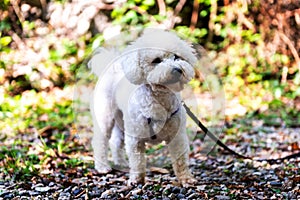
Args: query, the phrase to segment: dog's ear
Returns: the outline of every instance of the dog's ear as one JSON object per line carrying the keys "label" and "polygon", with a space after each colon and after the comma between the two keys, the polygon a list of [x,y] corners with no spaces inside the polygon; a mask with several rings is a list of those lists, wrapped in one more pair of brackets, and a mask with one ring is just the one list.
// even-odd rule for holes
{"label": "dog's ear", "polygon": [[95,50],[92,57],[89,61],[88,63],[88,67],[91,69],[92,73],[96,74],[99,77],[105,70],[108,65],[117,57],[119,53],[114,49],[99,48]]}
{"label": "dog's ear", "polygon": [[122,55],[121,58],[121,64],[126,78],[132,83],[138,85],[142,84],[145,81],[143,69],[141,65],[140,64],[140,53],[138,50],[134,50],[134,51],[127,52]]}

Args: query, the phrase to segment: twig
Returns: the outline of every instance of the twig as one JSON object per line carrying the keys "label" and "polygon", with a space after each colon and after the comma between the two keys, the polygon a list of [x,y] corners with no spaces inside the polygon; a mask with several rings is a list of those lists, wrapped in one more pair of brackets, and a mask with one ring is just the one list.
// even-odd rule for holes
{"label": "twig", "polygon": [[224,6],[227,6],[229,4],[229,0],[223,0],[224,4]]}
{"label": "twig", "polygon": [[212,0],[211,3],[211,9],[209,23],[208,25],[209,29],[208,41],[210,41],[211,42],[213,38],[214,25],[215,25],[214,21],[215,21],[217,14],[217,4],[216,0]]}
{"label": "twig", "polygon": [[42,11],[42,16],[43,20],[46,20],[47,12],[47,4],[46,0],[40,0]]}
{"label": "twig", "polygon": [[176,22],[176,18],[179,14],[183,7],[186,2],[186,0],[180,0],[176,6],[174,10],[173,15],[170,17],[169,22],[168,28],[170,29],[174,28]]}
{"label": "twig", "polygon": [[190,28],[192,32],[196,27],[198,19],[198,17],[199,13],[198,15],[199,9],[199,4],[198,0],[194,0],[193,6],[193,10],[192,14]]}
{"label": "twig", "polygon": [[176,6],[174,11],[174,15],[177,16],[179,14],[186,2],[186,0],[180,0]]}
{"label": "twig", "polygon": [[10,4],[11,4],[18,18],[21,23],[22,26],[25,19],[18,5],[18,2],[20,1],[10,0]]}
{"label": "twig", "polygon": [[244,13],[245,13],[246,10],[248,10],[248,6],[247,1],[243,1],[242,4],[242,8],[237,10],[238,20],[240,24],[241,22],[241,26],[242,24],[244,25],[250,30],[255,31],[254,25],[248,20]]}
{"label": "twig", "polygon": [[300,70],[300,60],[299,55],[296,49],[289,38],[282,32],[280,30],[278,33],[280,37],[283,41],[286,45],[287,43],[287,45],[291,51],[292,54],[295,60],[298,67],[299,72]]}
{"label": "twig", "polygon": [[10,35],[17,46],[17,47],[19,50],[23,50],[27,48],[26,44],[22,41],[22,40],[15,32],[11,31],[9,31],[9,35]]}
{"label": "twig", "polygon": [[166,5],[164,1],[165,0],[157,0],[158,5],[159,9],[159,15],[164,16],[166,15]]}
{"label": "twig", "polygon": [[295,20],[298,26],[300,26],[300,14],[299,13],[295,13]]}
{"label": "twig", "polygon": [[300,12],[300,8],[297,9],[284,11],[286,12],[283,13],[285,19],[290,18],[292,16],[294,16],[298,14],[298,16]]}

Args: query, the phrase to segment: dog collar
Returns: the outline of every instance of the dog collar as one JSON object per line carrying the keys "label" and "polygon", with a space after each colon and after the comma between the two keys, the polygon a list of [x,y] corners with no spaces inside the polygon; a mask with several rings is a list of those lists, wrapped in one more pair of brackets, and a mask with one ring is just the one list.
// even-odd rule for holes
{"label": "dog collar", "polygon": [[169,118],[170,118],[176,114],[180,109],[180,106],[172,113],[171,114]]}

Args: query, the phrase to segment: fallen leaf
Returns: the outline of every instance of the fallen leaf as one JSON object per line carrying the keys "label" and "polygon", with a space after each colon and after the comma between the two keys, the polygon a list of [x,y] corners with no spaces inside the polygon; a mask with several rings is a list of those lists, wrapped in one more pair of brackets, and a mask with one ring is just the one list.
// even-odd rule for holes
{"label": "fallen leaf", "polygon": [[298,142],[293,142],[291,145],[291,147],[292,151],[296,151],[300,150],[300,148]]}
{"label": "fallen leaf", "polygon": [[169,172],[169,170],[163,168],[155,167],[151,167],[150,170],[151,172],[155,173],[168,174]]}

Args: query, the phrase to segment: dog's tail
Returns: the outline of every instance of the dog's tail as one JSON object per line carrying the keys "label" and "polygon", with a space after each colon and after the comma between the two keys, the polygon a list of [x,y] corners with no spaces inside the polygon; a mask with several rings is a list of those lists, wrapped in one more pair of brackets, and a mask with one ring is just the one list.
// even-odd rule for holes
{"label": "dog's tail", "polygon": [[92,57],[88,63],[88,67],[91,69],[92,73],[93,73],[99,77],[104,71],[108,65],[109,66],[112,63],[114,59],[118,57],[119,53],[116,49],[109,49],[103,48],[99,48],[95,50]]}

